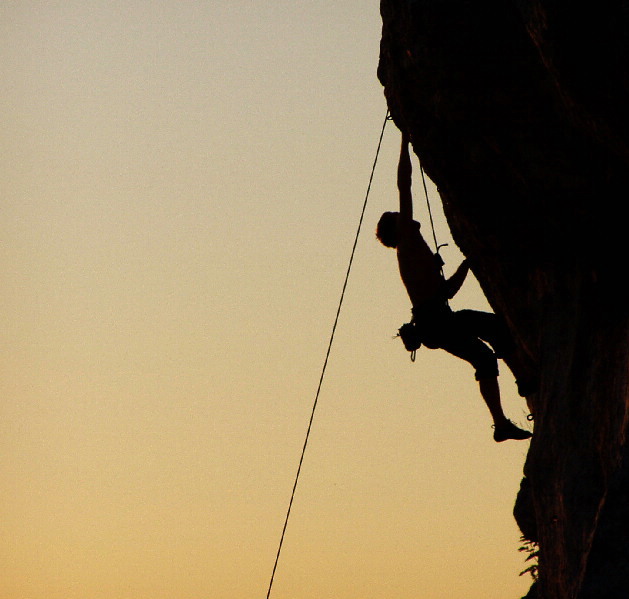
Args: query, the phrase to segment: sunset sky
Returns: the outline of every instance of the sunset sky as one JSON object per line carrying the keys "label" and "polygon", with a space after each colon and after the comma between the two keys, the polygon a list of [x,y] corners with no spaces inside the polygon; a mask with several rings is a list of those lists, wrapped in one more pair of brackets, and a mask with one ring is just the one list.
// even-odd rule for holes
{"label": "sunset sky", "polygon": [[[387,106],[376,75],[381,27],[378,0],[178,1],[21,0],[0,5],[1,295],[0,420],[0,599],[264,599]],[[271,596],[276,599],[518,599],[531,586],[512,511],[529,442],[493,443],[490,417],[479,396],[471,366],[442,352],[421,349],[414,364],[395,333],[410,317],[410,305],[398,275],[395,254],[378,244],[373,232],[381,211],[397,208],[395,173],[400,134],[391,121],[387,128]],[[438,193],[429,185],[447,275],[462,260],[441,213]],[[526,427],[526,409],[505,366],[500,369],[507,416]],[[485,298],[471,275],[452,306],[486,309]],[[415,157],[416,216],[427,223],[426,206]]]}

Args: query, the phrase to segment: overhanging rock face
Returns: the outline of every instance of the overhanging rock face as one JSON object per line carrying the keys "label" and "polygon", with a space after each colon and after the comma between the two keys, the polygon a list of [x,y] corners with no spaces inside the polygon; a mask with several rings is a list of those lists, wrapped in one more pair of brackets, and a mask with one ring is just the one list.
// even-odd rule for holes
{"label": "overhanging rock face", "polygon": [[528,521],[533,520],[540,545],[540,598],[629,598],[629,463],[625,448],[629,370],[629,294],[624,281],[628,252],[629,156],[629,2],[588,3],[582,7],[566,1],[381,0],[383,30],[378,73],[395,123],[411,134],[413,147],[429,177],[437,184],[455,241],[467,257],[492,307],[508,321],[528,368],[518,376],[539,380],[538,391],[526,399],[535,419],[535,433],[525,468],[530,496]]}

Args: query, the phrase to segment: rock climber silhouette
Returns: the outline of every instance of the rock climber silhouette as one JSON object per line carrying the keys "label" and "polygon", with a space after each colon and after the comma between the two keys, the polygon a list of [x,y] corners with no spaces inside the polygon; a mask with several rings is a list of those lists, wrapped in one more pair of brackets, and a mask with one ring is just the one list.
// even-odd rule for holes
{"label": "rock climber silhouette", "polygon": [[376,236],[385,247],[396,248],[400,274],[412,304],[412,324],[422,344],[431,349],[441,349],[468,362],[474,367],[481,394],[490,412],[493,421],[495,441],[500,442],[510,439],[527,439],[533,436],[530,432],[519,428],[506,417],[502,408],[498,376],[498,356],[514,371],[514,346],[506,327],[496,314],[472,310],[453,311],[447,303],[460,289],[469,271],[468,261],[464,260],[450,278],[445,279],[441,270],[442,262],[440,256],[432,252],[420,232],[420,223],[413,220],[412,179],[412,166],[409,151],[409,137],[403,133],[398,169],[399,212],[385,212],[378,222]]}

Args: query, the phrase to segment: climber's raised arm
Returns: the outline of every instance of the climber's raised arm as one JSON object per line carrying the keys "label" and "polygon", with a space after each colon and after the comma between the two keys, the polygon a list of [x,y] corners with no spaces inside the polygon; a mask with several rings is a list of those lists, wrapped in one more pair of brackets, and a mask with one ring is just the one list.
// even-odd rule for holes
{"label": "climber's raised arm", "polygon": [[399,214],[402,221],[410,222],[413,218],[412,195],[411,189],[412,181],[412,165],[409,150],[409,137],[403,133],[399,161],[398,166],[397,181],[399,192]]}
{"label": "climber's raised arm", "polygon": [[455,272],[446,282],[446,293],[448,300],[454,297],[461,287],[469,271],[469,267],[467,259],[464,259]]}

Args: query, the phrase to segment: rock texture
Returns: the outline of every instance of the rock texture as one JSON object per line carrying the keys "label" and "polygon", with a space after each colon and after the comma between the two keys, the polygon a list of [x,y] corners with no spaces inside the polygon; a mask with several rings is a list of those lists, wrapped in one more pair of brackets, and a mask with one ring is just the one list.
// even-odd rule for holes
{"label": "rock texture", "polygon": [[626,210],[629,187],[629,1],[572,2],[565,0],[381,0],[383,28],[378,72],[394,122],[412,135],[413,147],[429,177],[437,184],[455,241],[467,257],[492,307],[506,318],[528,366],[517,376],[538,381],[537,391],[526,399],[536,422],[516,514],[527,535],[540,543],[539,582],[529,595],[551,599],[629,598],[629,450],[625,447],[629,401],[629,294],[625,280],[628,232]]}

